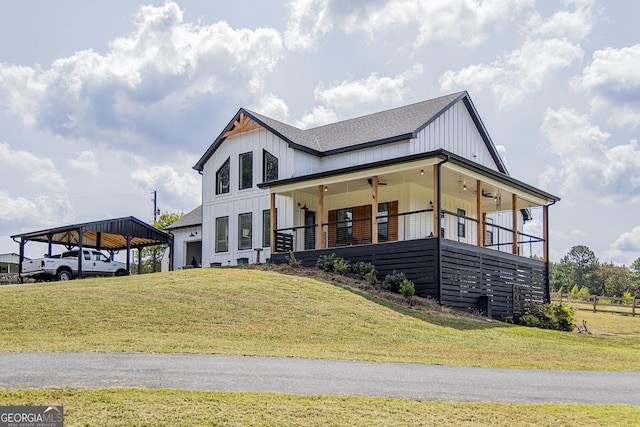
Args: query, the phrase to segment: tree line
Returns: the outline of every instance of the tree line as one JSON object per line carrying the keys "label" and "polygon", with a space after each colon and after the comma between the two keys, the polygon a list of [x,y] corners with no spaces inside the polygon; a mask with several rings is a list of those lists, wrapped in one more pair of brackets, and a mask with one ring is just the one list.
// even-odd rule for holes
{"label": "tree line", "polygon": [[594,252],[586,246],[579,245],[573,247],[558,263],[550,262],[550,286],[552,292],[568,293],[627,298],[640,298],[640,258],[636,259],[630,267],[624,266],[617,266],[612,263],[600,263]]}

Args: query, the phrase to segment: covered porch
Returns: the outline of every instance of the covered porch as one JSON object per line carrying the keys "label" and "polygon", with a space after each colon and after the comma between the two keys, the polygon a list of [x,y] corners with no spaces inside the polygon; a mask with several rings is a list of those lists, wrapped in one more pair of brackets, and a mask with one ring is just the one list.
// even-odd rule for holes
{"label": "covered porch", "polygon": [[493,298],[497,284],[502,283],[500,293],[509,295],[498,312],[504,315],[512,309],[514,286],[537,299],[548,299],[548,208],[557,198],[493,170],[478,165],[458,156],[441,151],[413,156],[269,183],[271,197],[270,222],[272,262],[285,262],[289,252],[310,265],[323,253],[335,253],[352,262],[365,261],[373,263],[382,276],[393,270],[402,271],[416,284],[416,294],[423,296],[431,296],[445,303],[451,293],[458,303],[447,304],[471,309],[481,296]]}

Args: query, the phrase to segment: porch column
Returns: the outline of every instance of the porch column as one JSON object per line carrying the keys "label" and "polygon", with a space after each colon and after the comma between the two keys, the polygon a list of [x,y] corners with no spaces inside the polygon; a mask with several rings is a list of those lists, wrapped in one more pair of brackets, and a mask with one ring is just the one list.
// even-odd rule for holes
{"label": "porch column", "polygon": [[372,176],[372,199],[371,210],[372,214],[371,231],[371,244],[378,244],[378,183],[378,176]]}
{"label": "porch column", "polygon": [[317,249],[324,249],[323,229],[323,225],[324,219],[323,220],[324,204],[324,186],[319,184],[317,188],[318,198],[318,213],[317,236]]}
{"label": "porch column", "polygon": [[476,191],[477,192],[476,199],[477,217],[478,221],[477,232],[477,247],[484,247],[484,226],[483,217],[484,215],[482,211],[482,182],[479,180],[477,180]]}
{"label": "porch column", "polygon": [[513,249],[512,254],[518,255],[519,251],[518,242],[518,227],[517,204],[517,195],[512,193],[512,218],[513,240]]}
{"label": "porch column", "polygon": [[440,164],[435,164],[433,171],[434,194],[433,207],[433,217],[434,221],[433,226],[434,227],[433,234],[434,237],[439,237],[440,231],[440,184],[439,180],[440,172]]}
{"label": "porch column", "polygon": [[275,242],[276,238],[275,234],[276,220],[276,194],[271,192],[270,197],[270,249],[272,256],[275,252]]}

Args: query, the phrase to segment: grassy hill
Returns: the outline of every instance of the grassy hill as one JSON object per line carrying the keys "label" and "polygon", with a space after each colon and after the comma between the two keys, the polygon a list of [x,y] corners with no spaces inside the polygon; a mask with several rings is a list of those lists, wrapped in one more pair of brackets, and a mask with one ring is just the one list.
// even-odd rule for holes
{"label": "grassy hill", "polygon": [[343,359],[518,368],[640,370],[640,336],[598,336],[531,329],[478,319],[454,317],[417,310],[375,300],[317,280],[252,269],[196,269],[176,272],[127,277],[0,287],[0,351],[49,351],[211,353],[223,354]]}

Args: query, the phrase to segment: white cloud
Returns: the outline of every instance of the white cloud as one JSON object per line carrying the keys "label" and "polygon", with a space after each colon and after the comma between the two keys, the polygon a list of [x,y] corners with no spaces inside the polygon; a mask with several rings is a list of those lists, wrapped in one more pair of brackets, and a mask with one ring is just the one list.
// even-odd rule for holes
{"label": "white cloud", "polygon": [[323,102],[334,108],[351,108],[358,105],[379,105],[399,103],[402,101],[404,95],[409,92],[408,82],[423,72],[423,68],[421,64],[416,64],[413,68],[408,71],[393,77],[379,77],[374,71],[366,78],[358,80],[345,80],[338,84],[331,85],[326,87],[321,83],[314,91],[314,97],[318,100]]}
{"label": "white cloud", "polygon": [[603,203],[610,203],[638,199],[640,194],[640,153],[636,139],[627,143],[611,147],[605,144],[611,136],[590,123],[588,117],[568,109],[550,110],[546,112],[542,127],[542,132],[549,142],[549,148],[558,158],[561,164],[557,168],[549,167],[541,179],[547,185],[555,185],[560,181],[564,192],[576,191],[594,194],[597,200]]}
{"label": "white cloud", "polygon": [[280,98],[272,94],[261,98],[257,105],[251,108],[264,115],[283,121],[289,116],[289,110],[287,104]]}
{"label": "white cloud", "polygon": [[31,224],[32,226],[51,227],[61,225],[68,222],[74,218],[74,210],[71,205],[66,194],[46,195],[39,194],[31,200],[24,197],[19,197],[13,198],[7,193],[0,190],[0,222],[6,222],[13,223],[18,222]]}
{"label": "white cloud", "polygon": [[513,20],[524,9],[532,5],[533,0],[487,0],[480,2],[473,0],[399,0],[393,1],[381,0],[364,2],[335,0],[295,0],[290,3],[290,19],[285,36],[287,48],[306,50],[313,49],[324,35],[337,28],[347,32],[361,31],[374,38],[380,32],[397,28],[416,27],[416,33],[413,43],[416,48],[433,41],[441,41],[461,44],[472,47],[483,42],[504,23]]}
{"label": "white cloud", "polygon": [[526,30],[529,35],[534,36],[558,37],[573,40],[581,40],[591,33],[594,23],[595,16],[593,8],[594,0],[568,0],[564,2],[566,7],[574,7],[574,10],[560,10],[554,13],[551,17],[547,19],[536,13],[530,18],[526,24]]}
{"label": "white cloud", "polygon": [[525,96],[543,88],[558,71],[569,66],[583,58],[583,49],[578,45],[572,43],[565,39],[550,39],[546,40],[533,40],[527,41],[518,49],[488,65],[472,65],[459,71],[448,70],[440,79],[440,87],[442,91],[450,92],[456,90],[467,89],[476,92],[490,91],[495,98],[501,108],[515,104],[521,101]]}
{"label": "white cloud", "polygon": [[9,166],[22,170],[27,182],[42,185],[50,189],[62,191],[66,184],[65,180],[58,172],[54,163],[51,159],[43,157],[39,157],[27,151],[21,150],[13,150],[8,143],[0,143],[0,163]]}
{"label": "white cloud", "polygon": [[311,113],[305,114],[301,119],[296,121],[294,125],[300,128],[305,129],[316,127],[331,123],[338,121],[337,114],[332,110],[328,108],[321,106],[316,106]]}
{"label": "white cloud", "polygon": [[78,153],[78,157],[74,159],[69,159],[68,162],[70,166],[81,171],[89,174],[93,176],[100,176],[100,171],[99,166],[97,160],[97,155],[94,151],[86,150]]}
{"label": "white cloud", "polygon": [[620,125],[631,125],[636,126],[640,125],[640,43],[632,46],[619,49],[607,48],[594,52],[591,63],[585,67],[581,76],[573,80],[573,87],[578,90],[582,89],[587,91],[591,98],[591,105],[596,110],[611,111],[611,122]]}
{"label": "white cloud", "polygon": [[329,0],[294,0],[289,3],[290,13],[290,19],[287,30],[285,31],[284,38],[287,48],[291,50],[310,50],[314,48],[320,38],[332,29],[331,19],[329,19]]}
{"label": "white cloud", "polygon": [[605,253],[605,258],[629,265],[634,261],[640,257],[640,226],[637,226],[630,231],[624,233],[617,237],[615,241],[611,244],[609,248]]}
{"label": "white cloud", "polygon": [[198,201],[201,199],[202,185],[200,181],[189,171],[183,174],[178,173],[174,167],[169,165],[155,165],[157,166],[142,167],[135,170],[131,175],[132,179],[142,186],[145,190],[150,191],[159,188],[170,194],[177,196],[186,200]]}
{"label": "white cloud", "polygon": [[584,53],[579,43],[591,32],[596,18],[593,9],[593,0],[567,0],[564,5],[565,9],[561,9],[547,19],[536,13],[530,18],[524,27],[524,41],[520,47],[488,64],[479,64],[471,65],[457,71],[450,70],[444,73],[440,80],[440,89],[447,92],[465,89],[478,93],[488,91],[494,96],[500,108],[506,107],[520,102],[525,97],[544,88],[560,70],[567,68],[583,59]]}
{"label": "white cloud", "polygon": [[441,41],[459,43],[468,46],[475,46],[483,42],[503,23],[511,20],[525,8],[531,5],[533,1],[525,0],[490,0],[481,2],[470,0],[401,0],[397,1],[388,1],[378,7],[374,5],[349,16],[347,28],[353,28],[371,33],[399,26],[414,25],[418,27],[418,33],[414,42],[416,48],[432,41]]}
{"label": "white cloud", "polygon": [[86,50],[56,61],[47,70],[0,64],[0,97],[8,110],[20,116],[25,123],[68,137],[130,147],[135,139],[137,149],[144,150],[141,141],[156,144],[174,145],[187,129],[191,131],[224,102],[236,103],[243,102],[261,90],[265,76],[271,73],[282,54],[282,40],[278,32],[270,28],[246,29],[233,29],[225,21],[209,25],[184,22],[182,12],[176,3],[168,2],[159,7],[142,6],[135,17],[135,32],[112,41],[105,55]]}

